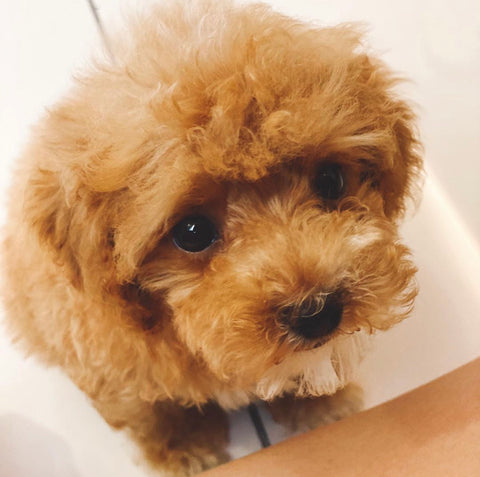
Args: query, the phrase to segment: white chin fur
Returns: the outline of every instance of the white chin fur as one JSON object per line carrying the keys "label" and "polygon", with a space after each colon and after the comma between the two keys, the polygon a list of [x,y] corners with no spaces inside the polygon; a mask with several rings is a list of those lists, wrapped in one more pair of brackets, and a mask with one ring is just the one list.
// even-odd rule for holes
{"label": "white chin fur", "polygon": [[217,394],[216,399],[221,406],[227,409],[238,408],[258,398],[262,400],[271,400],[286,393],[290,393],[300,396],[313,396],[330,395],[342,388],[352,380],[356,369],[370,347],[371,336],[362,331],[351,335],[341,336],[316,349],[295,353],[277,365],[269,369],[261,378],[255,388],[249,391],[239,390],[223,391]]}
{"label": "white chin fur", "polygon": [[314,350],[299,352],[295,353],[284,361],[268,370],[259,381],[255,389],[254,394],[263,400],[270,400],[285,393],[290,393],[300,396],[317,396],[334,394],[338,389],[342,388],[351,380],[358,365],[365,355],[369,347],[370,336],[363,332],[358,332],[354,334],[339,337]]}

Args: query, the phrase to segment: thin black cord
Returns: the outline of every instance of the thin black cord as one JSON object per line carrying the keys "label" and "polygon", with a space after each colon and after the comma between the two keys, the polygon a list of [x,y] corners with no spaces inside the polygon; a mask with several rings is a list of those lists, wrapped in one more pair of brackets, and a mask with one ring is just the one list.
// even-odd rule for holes
{"label": "thin black cord", "polygon": [[248,412],[256,431],[258,437],[263,448],[269,447],[271,444],[268,434],[264,425],[258,409],[254,403],[248,404]]}
{"label": "thin black cord", "polygon": [[113,53],[111,49],[109,41],[105,31],[101,20],[98,12],[98,8],[95,4],[93,0],[87,0],[91,11],[93,15],[99,31],[101,37],[105,47],[112,61],[116,61],[115,60]]}

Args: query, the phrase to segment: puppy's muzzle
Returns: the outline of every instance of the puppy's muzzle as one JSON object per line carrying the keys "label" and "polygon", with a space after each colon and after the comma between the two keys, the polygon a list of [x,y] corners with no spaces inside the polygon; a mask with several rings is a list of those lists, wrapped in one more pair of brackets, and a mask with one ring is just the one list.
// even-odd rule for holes
{"label": "puppy's muzzle", "polygon": [[342,319],[343,311],[343,303],[340,293],[330,293],[321,304],[314,300],[305,300],[300,307],[290,306],[283,309],[282,314],[283,318],[291,332],[298,336],[308,340],[313,340],[325,337],[337,329]]}

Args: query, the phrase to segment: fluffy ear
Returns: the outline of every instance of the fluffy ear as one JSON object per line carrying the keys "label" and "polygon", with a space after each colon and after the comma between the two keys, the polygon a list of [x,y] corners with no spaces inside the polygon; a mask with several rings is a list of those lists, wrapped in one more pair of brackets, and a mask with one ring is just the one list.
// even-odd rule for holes
{"label": "fluffy ear", "polygon": [[62,266],[71,281],[76,287],[80,287],[82,283],[81,271],[76,255],[72,249],[68,238],[72,212],[66,203],[64,193],[59,183],[59,177],[54,171],[40,168],[36,168],[31,173],[26,185],[24,196],[24,205],[23,209],[25,221],[41,244],[44,245],[56,263]]}
{"label": "fluffy ear", "polygon": [[[114,240],[111,226],[114,213],[113,198],[111,194],[94,192],[81,185],[64,171],[63,175],[57,171],[36,168],[32,171],[24,195],[24,215],[27,225],[54,262],[58,265],[75,288],[85,291],[90,297],[101,295],[102,301],[112,303],[120,301],[122,309],[139,326],[144,330],[150,330],[157,324],[159,317],[164,315],[163,303],[159,297],[154,298],[142,290],[136,282],[118,284],[114,255]],[[69,191],[73,184],[77,186]]]}
{"label": "fluffy ear", "polygon": [[65,170],[58,170],[45,164],[46,167],[34,166],[30,172],[24,194],[23,214],[25,222],[55,263],[62,268],[65,274],[75,287],[97,289],[101,281],[103,289],[113,274],[112,247],[109,230],[110,214],[107,197],[103,198],[97,193],[90,192],[78,184],[79,180]]}
{"label": "fluffy ear", "polygon": [[[118,184],[114,174],[105,177],[95,172],[103,164],[128,162],[129,154],[112,153],[116,143],[126,136],[124,129],[118,130],[115,120],[115,111],[112,97],[116,88],[107,82],[106,93],[95,82],[96,77],[92,76],[76,83],[70,95],[51,109],[37,126],[31,144],[21,162],[23,170],[20,176],[25,179],[22,218],[39,242],[77,288],[91,288],[92,293],[114,284],[113,235],[113,221],[119,192],[123,184]],[[127,124],[124,128],[135,130],[131,125]],[[98,80],[100,86],[105,83]]]}
{"label": "fluffy ear", "polygon": [[403,217],[410,198],[415,203],[420,194],[420,187],[423,170],[422,149],[417,130],[417,117],[411,105],[397,94],[397,85],[404,83],[404,78],[395,74],[380,60],[366,55],[359,55],[357,67],[365,109],[356,113],[358,118],[367,118],[370,122],[370,127],[375,139],[372,144],[378,161],[379,187],[384,199],[384,209],[386,216],[394,220]]}
{"label": "fluffy ear", "polygon": [[394,144],[393,167],[386,174],[382,185],[385,202],[385,214],[393,218],[402,217],[407,207],[408,198],[416,204],[420,194],[423,169],[423,161],[421,155],[422,148],[417,135],[416,117],[407,103],[400,100],[393,103],[392,122],[392,131]]}

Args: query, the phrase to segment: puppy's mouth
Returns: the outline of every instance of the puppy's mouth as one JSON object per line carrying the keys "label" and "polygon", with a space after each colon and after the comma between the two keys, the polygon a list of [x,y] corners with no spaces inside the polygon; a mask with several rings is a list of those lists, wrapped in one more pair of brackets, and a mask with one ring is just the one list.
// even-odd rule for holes
{"label": "puppy's mouth", "polygon": [[296,353],[316,350],[322,347],[331,341],[341,333],[338,332],[333,332],[327,336],[314,340],[307,340],[303,338],[296,336],[288,338],[290,343],[290,347],[293,348],[293,352]]}

